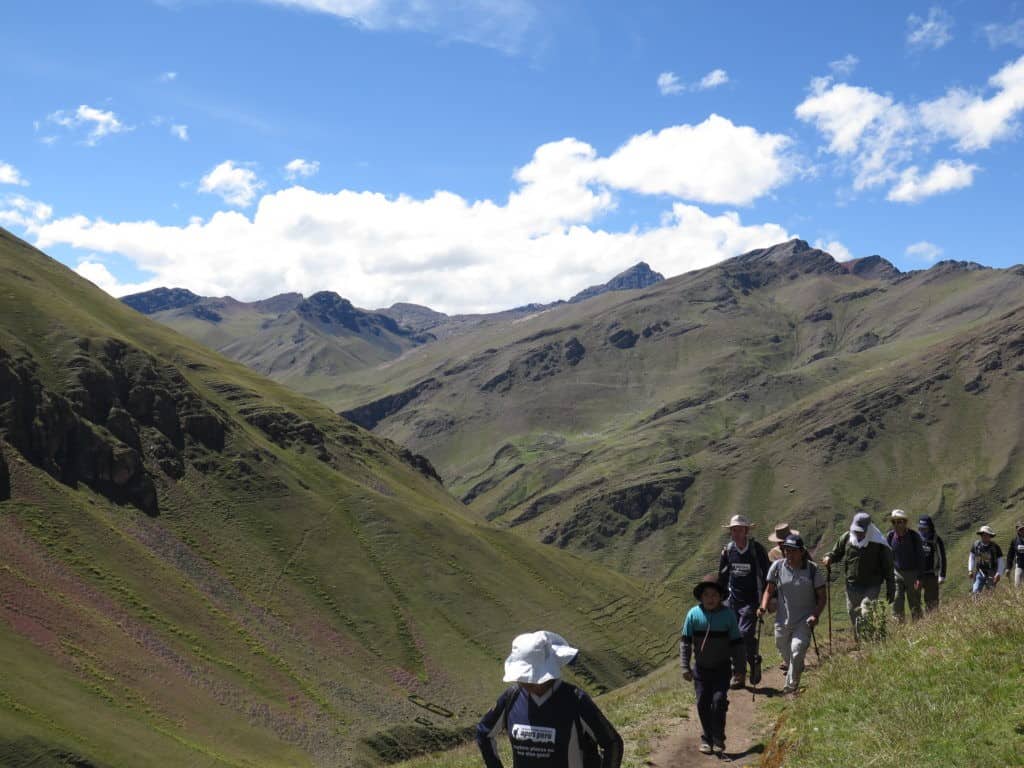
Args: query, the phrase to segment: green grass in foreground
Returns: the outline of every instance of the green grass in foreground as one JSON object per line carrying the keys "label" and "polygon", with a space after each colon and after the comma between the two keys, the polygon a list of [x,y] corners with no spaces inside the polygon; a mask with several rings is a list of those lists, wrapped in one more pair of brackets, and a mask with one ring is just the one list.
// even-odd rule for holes
{"label": "green grass in foreground", "polygon": [[916,625],[897,628],[887,642],[836,658],[812,678],[806,692],[782,710],[775,741],[761,765],[824,768],[831,766],[951,766],[1024,766],[1024,700],[1020,697],[1024,667],[1024,594],[1002,585],[977,603],[968,597],[957,599]]}
{"label": "green grass in foreground", "polygon": [[[690,714],[693,702],[693,685],[683,682],[677,661],[665,665],[644,678],[624,687],[596,698],[598,705],[621,734],[625,743],[624,768],[640,768],[644,766],[657,740],[677,728]],[[443,753],[435,753],[398,764],[395,768],[479,768],[483,761],[475,744],[471,743],[460,748]],[[502,738],[499,743],[502,748],[502,760],[506,766],[511,765],[511,752],[506,738]]]}

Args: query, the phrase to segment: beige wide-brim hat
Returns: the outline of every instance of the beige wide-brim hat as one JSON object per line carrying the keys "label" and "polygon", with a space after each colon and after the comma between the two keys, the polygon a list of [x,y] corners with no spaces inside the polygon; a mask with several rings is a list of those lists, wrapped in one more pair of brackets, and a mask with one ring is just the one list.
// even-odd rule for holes
{"label": "beige wide-brim hat", "polygon": [[767,537],[768,541],[775,544],[781,544],[789,534],[799,535],[800,531],[791,528],[788,523],[781,523],[776,526],[772,534]]}
{"label": "beige wide-brim hat", "polygon": [[900,509],[893,509],[889,518],[894,521],[897,520],[907,520],[909,519],[907,514],[904,510]]}
{"label": "beige wide-brim hat", "polygon": [[566,640],[558,634],[547,631],[538,631],[519,635],[513,640],[511,652],[505,662],[504,682],[527,683],[541,684],[561,677],[561,668],[572,661],[578,655],[578,649],[570,646]]}
{"label": "beige wide-brim hat", "polygon": [[994,536],[996,535],[995,531],[991,527],[987,525],[983,525],[978,529],[977,534],[986,534]]}
{"label": "beige wide-brim hat", "polygon": [[751,528],[755,526],[745,515],[733,515],[728,524],[722,527],[729,528],[740,526]]}

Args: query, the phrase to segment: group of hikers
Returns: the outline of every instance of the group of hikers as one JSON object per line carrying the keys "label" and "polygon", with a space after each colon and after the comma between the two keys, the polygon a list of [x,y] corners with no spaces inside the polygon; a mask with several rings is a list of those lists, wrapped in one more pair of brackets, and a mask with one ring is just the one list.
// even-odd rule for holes
{"label": "group of hikers", "polygon": [[[946,548],[929,515],[920,516],[915,532],[905,511],[895,508],[888,517],[892,528],[884,535],[866,511],[857,510],[848,528],[821,559],[824,570],[812,560],[800,532],[781,522],[767,538],[774,546],[770,551],[750,535],[754,524],[741,514],[728,521],[729,541],[720,553],[718,570],[702,578],[692,590],[697,603],[687,612],[681,628],[680,655],[683,677],[694,684],[701,734],[700,753],[724,755],[728,690],[746,688],[748,677],[754,687],[761,681],[760,627],[766,614],[775,612],[774,635],[785,679],[783,694],[797,694],[809,644],[816,642],[814,630],[827,605],[827,579],[833,565],[843,564],[846,604],[855,640],[860,638],[870,613],[883,594],[896,620],[903,621],[908,607],[912,620],[939,606],[939,588],[947,576]],[[579,651],[553,632],[540,631],[517,636],[505,664],[504,682],[514,683],[477,725],[477,741],[487,768],[502,768],[495,739],[506,731],[512,747],[514,768],[619,768],[624,748],[621,737],[586,693],[561,679],[561,667],[574,662]],[[994,588],[1007,573],[1017,588],[1024,586],[1024,521],[1019,521],[1007,558],[994,540],[995,530],[982,524],[967,559],[973,594]]]}

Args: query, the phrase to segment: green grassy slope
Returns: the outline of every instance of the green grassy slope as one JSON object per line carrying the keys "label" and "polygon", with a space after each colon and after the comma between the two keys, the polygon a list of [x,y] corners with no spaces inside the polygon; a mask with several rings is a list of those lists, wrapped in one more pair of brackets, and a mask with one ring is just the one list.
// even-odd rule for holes
{"label": "green grassy slope", "polygon": [[722,542],[721,524],[733,513],[751,514],[764,530],[775,520],[788,518],[815,541],[836,536],[857,504],[880,510],[898,506],[935,515],[941,531],[952,536],[1004,508],[1020,506],[1024,481],[1017,425],[1021,399],[1020,310],[1024,305],[1024,272],[945,264],[912,275],[863,277],[846,272],[824,254],[796,242],[666,281],[645,291],[608,295],[413,350],[386,366],[353,375],[317,397],[344,409],[426,383],[402,408],[356,409],[378,421],[376,431],[429,456],[450,486],[476,513],[541,541],[586,553],[625,571],[656,577],[698,574]]}
{"label": "green grassy slope", "polygon": [[74,758],[92,765],[342,765],[378,762],[373,745],[428,744],[475,717],[491,696],[479,681],[492,679],[514,633],[539,627],[560,630],[584,649],[581,677],[595,690],[619,686],[673,654],[678,599],[673,594],[486,525],[468,516],[437,482],[414,468],[404,452],[340,419],[329,410],[137,314],[19,240],[0,230],[0,463],[10,480],[0,486],[0,681],[0,762],[18,766]]}

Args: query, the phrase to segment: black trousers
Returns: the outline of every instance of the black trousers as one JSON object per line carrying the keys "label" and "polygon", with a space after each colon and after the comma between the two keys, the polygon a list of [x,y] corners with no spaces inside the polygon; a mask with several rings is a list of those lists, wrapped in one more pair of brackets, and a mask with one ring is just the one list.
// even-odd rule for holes
{"label": "black trousers", "polygon": [[725,742],[726,715],[728,708],[728,694],[731,675],[731,665],[727,663],[719,667],[711,668],[696,666],[694,670],[694,679],[697,709],[702,729],[702,741],[711,744],[715,741]]}
{"label": "black trousers", "polygon": [[756,611],[758,606],[754,604],[747,605],[735,605],[731,607],[737,618],[740,633],[743,640],[746,658],[746,663],[743,668],[734,670],[734,674],[746,676],[746,667],[753,665],[754,659],[758,652],[758,645],[756,637],[757,621]]}

